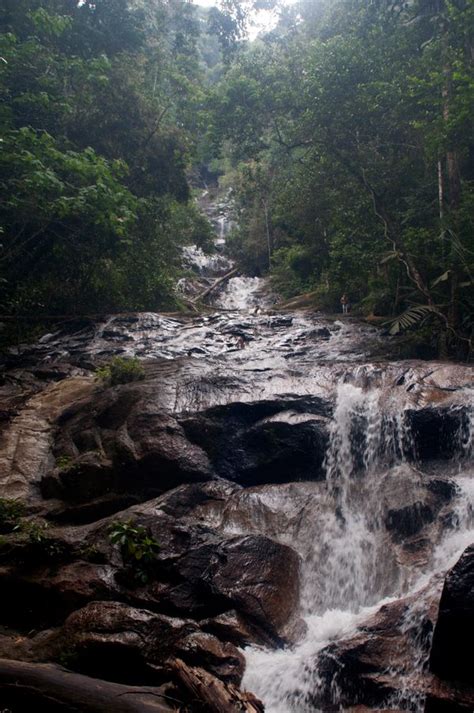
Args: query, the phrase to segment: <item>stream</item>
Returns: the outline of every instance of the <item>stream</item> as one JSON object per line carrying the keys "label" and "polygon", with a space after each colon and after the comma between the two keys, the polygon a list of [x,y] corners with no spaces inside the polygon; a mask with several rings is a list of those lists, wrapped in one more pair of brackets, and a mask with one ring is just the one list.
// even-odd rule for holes
{"label": "stream", "polygon": [[[263,368],[277,370],[277,360],[266,355],[290,341],[293,350],[283,356],[303,362],[307,369],[322,362],[353,362],[335,386],[335,401],[324,464],[326,483],[313,489],[306,483],[293,483],[291,490],[269,489],[254,496],[273,510],[288,510],[288,498],[305,513],[280,532],[268,527],[268,534],[295,548],[301,557],[303,582],[301,606],[307,632],[296,646],[274,651],[258,647],[245,650],[247,667],[243,685],[261,698],[268,713],[312,713],[328,709],[317,707],[318,689],[324,687],[317,654],[336,641],[348,638],[381,607],[403,597],[410,602],[401,625],[412,632],[410,648],[403,653],[408,665],[401,675],[407,679],[385,703],[386,707],[423,712],[426,698],[410,685],[428,665],[429,644],[421,636],[429,601],[441,595],[442,577],[474,540],[474,389],[466,387],[459,396],[466,410],[453,403],[449,408],[458,418],[458,426],[451,435],[450,458],[440,466],[431,461],[427,467],[417,461],[416,445],[407,413],[413,402],[389,391],[383,381],[393,365],[381,363],[371,367],[360,363],[370,350],[381,353],[375,331],[352,320],[327,321],[320,315],[291,315],[291,328],[284,315],[255,317],[255,306],[262,303],[265,287],[261,278],[232,278],[213,304],[223,309],[240,311],[227,316],[228,321],[241,319],[252,338],[242,358],[246,363],[265,361]],[[395,489],[398,502],[410,507],[416,499],[416,489],[435,474],[449,479],[455,491],[448,519],[443,512],[446,525],[438,527],[422,558],[403,558],[386,536],[387,515]],[[232,533],[250,531],[239,526],[239,518],[224,514],[219,525]],[[336,678],[331,682],[333,710],[342,710]],[[328,339],[323,344],[307,347],[314,329]],[[276,336],[274,326],[281,319],[287,335],[281,340]],[[377,371],[376,383],[371,384],[370,370]],[[399,675],[387,662],[387,674]],[[258,531],[267,531],[259,520]],[[300,343],[300,353],[293,348]]]}
{"label": "stream", "polygon": [[[67,364],[71,378],[110,356],[137,356],[150,367],[158,385],[152,396],[155,407],[175,415],[191,443],[208,453],[218,477],[240,484],[226,496],[196,503],[192,519],[228,537],[262,535],[294,549],[299,554],[301,583],[296,628],[277,649],[257,643],[243,648],[247,666],[242,686],[262,700],[268,713],[308,713],[351,710],[362,701],[383,710],[424,711],[431,638],[444,576],[474,539],[473,394],[471,368],[453,363],[392,360],[393,339],[352,317],[326,316],[314,311],[279,311],[263,278],[235,276],[213,294],[210,307],[202,314],[184,317],[151,313],[115,316],[98,325],[86,324],[53,332],[21,351],[21,369],[46,370],[56,364]],[[229,260],[220,254],[208,256],[197,248],[186,248],[185,261],[200,279],[215,279],[229,271]],[[351,667],[366,634],[379,643],[367,695],[352,678]],[[10,480],[3,481],[12,496],[33,494],[33,485],[10,465]],[[208,436],[217,413],[225,435]],[[383,639],[384,621],[389,620],[391,644]],[[367,683],[364,672],[356,671],[363,688]],[[205,419],[196,431],[193,418]],[[222,243],[226,227],[221,223],[220,238]]]}

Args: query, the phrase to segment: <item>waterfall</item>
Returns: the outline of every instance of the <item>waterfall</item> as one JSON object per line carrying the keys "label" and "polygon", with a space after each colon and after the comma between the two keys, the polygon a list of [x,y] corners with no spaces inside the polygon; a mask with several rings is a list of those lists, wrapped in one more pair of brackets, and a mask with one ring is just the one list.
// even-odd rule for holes
{"label": "waterfall", "polygon": [[[317,710],[318,691],[323,684],[318,667],[318,655],[328,644],[353,635],[359,625],[384,604],[405,596],[415,595],[402,620],[400,631],[410,631],[410,670],[398,672],[405,684],[394,699],[386,701],[387,708],[402,708],[421,713],[424,703],[423,694],[413,693],[412,681],[427,664],[430,643],[425,630],[427,601],[440,594],[443,578],[439,575],[453,565],[465,547],[474,540],[474,481],[472,473],[473,412],[459,411],[459,424],[450,473],[458,491],[452,507],[450,525],[433,545],[429,561],[423,565],[403,564],[387,531],[387,515],[395,494],[402,494],[402,502],[416,502],[416,488],[430,476],[423,473],[419,464],[414,465],[415,448],[407,404],[398,403],[379,388],[370,388],[356,383],[340,383],[337,392],[325,461],[326,481],[322,497],[315,498],[313,505],[314,519],[293,545],[301,554],[303,585],[301,607],[307,626],[307,634],[296,647],[274,652],[255,647],[246,651],[247,669],[244,685],[263,699],[268,713],[313,713]],[[344,710],[339,701],[338,681],[335,675],[330,689],[335,710]],[[387,669],[387,677],[396,674]]]}

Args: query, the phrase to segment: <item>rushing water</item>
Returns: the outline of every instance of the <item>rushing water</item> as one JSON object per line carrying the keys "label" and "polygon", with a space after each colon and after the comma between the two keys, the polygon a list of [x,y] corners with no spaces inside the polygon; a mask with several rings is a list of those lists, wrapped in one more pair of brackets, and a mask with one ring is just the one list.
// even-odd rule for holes
{"label": "rushing water", "polygon": [[[416,471],[408,461],[413,457],[413,441],[404,404],[390,402],[381,390],[342,382],[338,389],[326,459],[326,485],[322,506],[320,497],[314,500],[315,523],[310,521],[293,544],[302,556],[304,585],[302,599],[302,611],[308,628],[305,638],[294,648],[275,652],[257,648],[246,650],[247,670],[244,685],[262,698],[269,713],[314,713],[314,695],[322,684],[318,671],[318,653],[330,643],[350,636],[364,620],[383,604],[399,597],[417,593],[404,616],[400,629],[411,633],[412,650],[406,654],[411,668],[398,679],[404,681],[395,698],[386,700],[387,708],[402,708],[414,711],[423,711],[424,697],[412,691],[411,680],[426,665],[428,652],[423,626],[429,599],[440,589],[442,582],[439,573],[447,570],[474,539],[472,457],[473,413],[460,414],[454,461],[451,468],[458,492],[451,515],[451,526],[434,546],[427,562],[419,567],[398,562],[396,549],[388,542],[384,523],[395,480],[406,490],[406,501],[410,503],[410,491]],[[335,678],[332,693],[333,701],[337,708],[339,692]]]}
{"label": "rushing water", "polygon": [[[301,613],[308,627],[305,636],[295,647],[276,651],[256,647],[245,650],[247,665],[244,686],[263,700],[269,713],[315,713],[318,692],[325,684],[319,667],[327,645],[350,638],[382,605],[405,597],[408,604],[398,628],[410,633],[407,671],[387,669],[386,676],[397,676],[396,694],[385,701],[387,709],[423,710],[423,695],[411,684],[427,662],[426,612],[434,598],[439,597],[444,573],[474,539],[474,480],[473,476],[474,412],[463,407],[473,401],[473,391],[458,392],[450,402],[449,374],[445,378],[442,396],[459,424],[453,432],[453,458],[438,468],[417,463],[411,411],[421,401],[423,406],[431,406],[428,378],[433,371],[443,371],[443,365],[406,365],[366,362],[380,339],[369,326],[299,313],[266,313],[265,281],[260,278],[234,277],[211,299],[217,312],[183,320],[149,313],[133,319],[114,317],[97,329],[92,342],[75,335],[66,346],[62,334],[44,337],[45,360],[59,353],[109,355],[121,336],[121,354],[170,360],[191,356],[183,365],[198,372],[199,380],[193,381],[193,371],[178,380],[181,389],[170,395],[176,410],[191,409],[190,395],[198,394],[206,408],[228,401],[224,388],[228,388],[238,401],[301,396],[331,401],[336,383],[325,463],[326,481],[268,486],[240,491],[237,503],[225,502],[224,514],[215,506],[204,517],[231,533],[260,532],[295,547],[302,559]],[[437,512],[421,556],[410,558],[389,532],[387,524],[391,509],[416,508],[426,495],[426,483],[440,474],[439,482],[455,484],[456,495],[439,516]],[[210,257],[195,247],[184,250],[187,264],[205,280],[227,273],[233,265],[220,253]],[[291,423],[328,418],[325,414],[291,412],[291,407],[277,417]],[[342,710],[337,678],[333,678],[331,710]],[[222,222],[219,237],[223,241],[226,228]]]}

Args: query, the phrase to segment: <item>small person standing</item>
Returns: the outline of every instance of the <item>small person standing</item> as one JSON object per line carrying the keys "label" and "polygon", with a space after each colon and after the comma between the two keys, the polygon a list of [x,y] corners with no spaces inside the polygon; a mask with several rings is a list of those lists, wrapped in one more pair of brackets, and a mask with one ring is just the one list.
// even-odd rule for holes
{"label": "small person standing", "polygon": [[344,293],[341,298],[340,302],[342,306],[342,310],[343,314],[348,314],[350,310],[350,302],[347,293]]}

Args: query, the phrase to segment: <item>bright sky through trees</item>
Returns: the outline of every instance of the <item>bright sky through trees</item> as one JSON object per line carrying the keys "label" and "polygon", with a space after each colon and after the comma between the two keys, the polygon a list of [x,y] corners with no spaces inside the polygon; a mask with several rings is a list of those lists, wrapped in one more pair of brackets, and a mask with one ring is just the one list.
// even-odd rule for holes
{"label": "bright sky through trees", "polygon": [[[275,12],[267,11],[261,11],[256,14],[253,22],[249,29],[249,38],[253,39],[263,30],[268,30],[275,26],[277,22],[277,16]],[[195,4],[205,7],[211,7],[217,4],[216,0],[194,0]],[[286,4],[293,4],[294,0],[286,0]]]}

